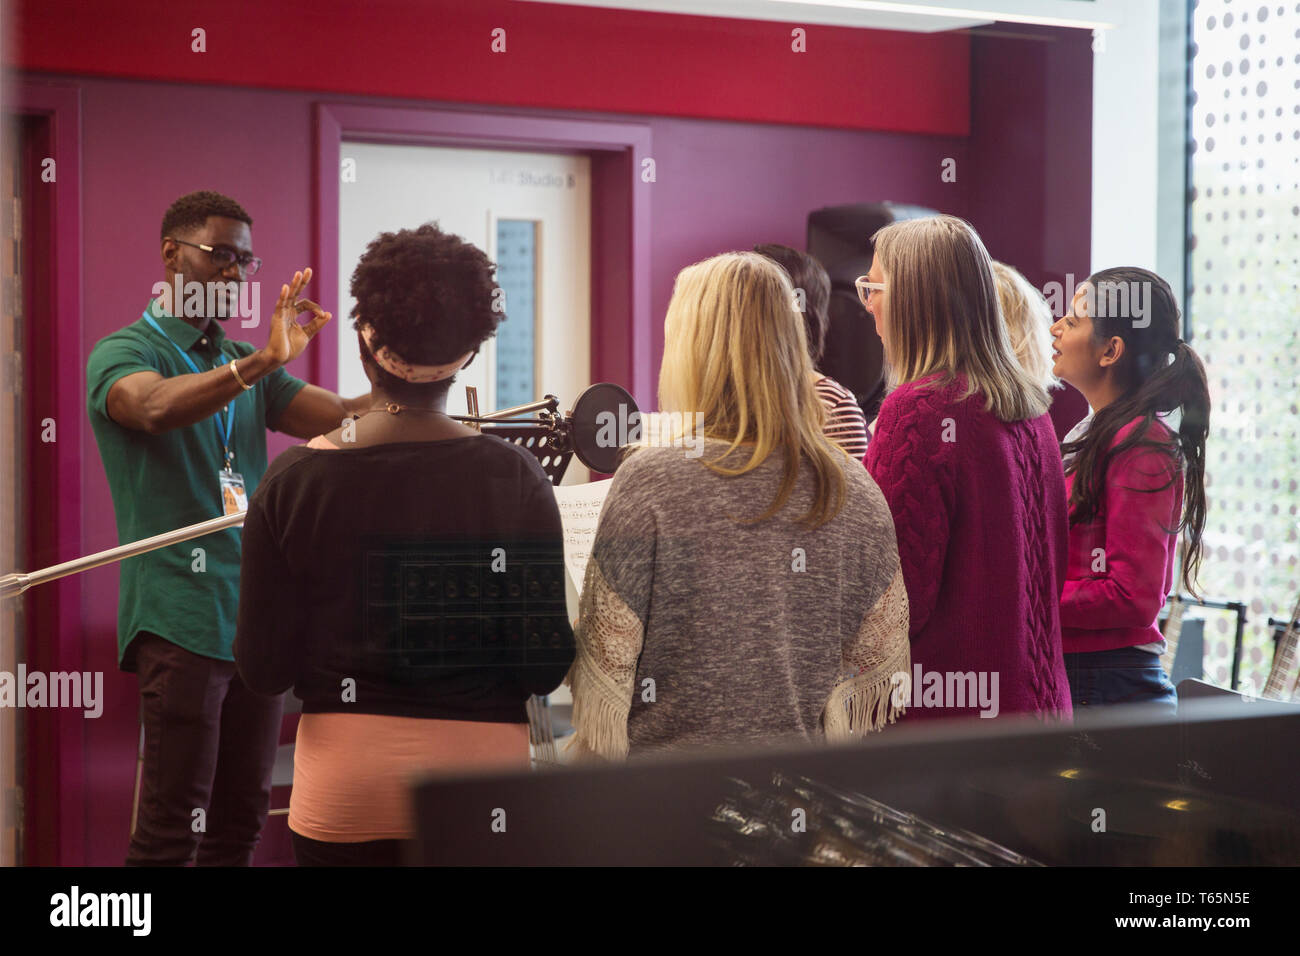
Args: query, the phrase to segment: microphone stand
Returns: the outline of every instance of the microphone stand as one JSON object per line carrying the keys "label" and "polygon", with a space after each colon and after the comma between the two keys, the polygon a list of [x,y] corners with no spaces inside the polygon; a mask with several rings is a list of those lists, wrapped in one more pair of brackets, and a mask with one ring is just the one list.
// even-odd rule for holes
{"label": "microphone stand", "polygon": [[[470,415],[451,415],[454,420],[489,427],[480,430],[506,441],[517,444],[532,453],[554,485],[560,485],[573,453],[572,422],[559,412],[559,399],[553,395],[546,395],[542,400],[497,411],[486,416]],[[477,398],[473,387],[467,387],[470,410],[477,409]],[[535,412],[538,416],[534,418],[521,417]]]}
{"label": "microphone stand", "polygon": [[485,416],[448,416],[456,420],[483,423],[505,423],[502,419],[512,419],[535,412],[541,413],[537,419],[520,419],[517,424],[552,424],[558,412],[559,399],[553,395],[546,395],[543,399],[530,403],[498,411]]}

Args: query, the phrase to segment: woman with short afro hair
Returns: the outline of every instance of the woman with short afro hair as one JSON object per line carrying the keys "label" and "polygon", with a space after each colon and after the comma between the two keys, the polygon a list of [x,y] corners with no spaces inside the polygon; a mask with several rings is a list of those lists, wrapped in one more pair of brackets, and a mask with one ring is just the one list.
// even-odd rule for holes
{"label": "woman with short afro hair", "polygon": [[387,348],[409,362],[441,364],[456,356],[475,355],[483,342],[494,335],[502,316],[500,291],[493,277],[495,266],[481,249],[427,223],[414,230],[382,234],[369,244],[352,276],[350,290],[357,303],[351,314],[358,332],[358,343],[367,372],[389,396],[416,401],[447,395],[455,378],[449,377],[430,383],[411,383],[373,363],[373,350]]}
{"label": "woman with short afro hair", "polygon": [[530,766],[526,699],[557,688],[573,658],[573,634],[564,603],[562,528],[550,482],[531,452],[453,421],[444,411],[454,373],[469,363],[502,318],[492,262],[474,245],[430,225],[380,235],[368,246],[351,279],[358,344],[374,401],[371,410],[275,460],[250,502],[244,529],[240,609],[234,653],[243,680],[260,693],[279,694],[292,686],[304,703],[297,736],[289,825],[299,865],[392,865],[409,860],[414,830],[408,780],[418,772]]}

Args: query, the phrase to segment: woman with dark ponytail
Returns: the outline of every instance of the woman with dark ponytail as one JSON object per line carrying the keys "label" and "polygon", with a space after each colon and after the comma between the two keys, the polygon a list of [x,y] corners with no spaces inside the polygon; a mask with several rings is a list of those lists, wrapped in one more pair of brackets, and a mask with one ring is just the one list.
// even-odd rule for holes
{"label": "woman with dark ponytail", "polygon": [[1139,268],[1114,268],[1096,273],[1077,288],[1069,312],[1053,325],[1053,372],[1083,392],[1092,412],[1066,436],[1062,446],[1070,507],[1070,552],[1060,615],[1067,673],[1075,708],[1116,703],[1153,703],[1176,712],[1176,691],[1158,662],[1165,643],[1155,621],[1173,582],[1178,535],[1187,537],[1182,576],[1185,589],[1194,593],[1206,512],[1204,477],[1210,401],[1204,367],[1196,354],[1180,337],[1180,314],[1170,285],[1153,273]]}

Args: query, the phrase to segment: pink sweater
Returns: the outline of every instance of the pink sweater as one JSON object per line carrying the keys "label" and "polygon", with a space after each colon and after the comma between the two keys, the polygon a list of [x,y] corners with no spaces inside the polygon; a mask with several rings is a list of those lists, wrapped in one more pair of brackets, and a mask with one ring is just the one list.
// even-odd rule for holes
{"label": "pink sweater", "polygon": [[[1168,456],[1153,448],[1134,447],[1111,459],[1107,469],[1101,513],[1092,523],[1070,527],[1069,558],[1060,611],[1064,648],[1067,653],[1101,651],[1163,641],[1156,620],[1172,585],[1177,543],[1176,530],[1182,511],[1183,476]],[[1149,432],[1149,438],[1173,443],[1172,431],[1157,420]],[[1137,418],[1119,430],[1114,445],[1126,438],[1137,424]],[[1067,496],[1075,477],[1067,478]]]}
{"label": "pink sweater", "polygon": [[954,675],[972,672],[997,688],[997,712],[1072,716],[1071,700],[1063,661],[1058,602],[1065,577],[1067,542],[1066,492],[1059,450],[1049,415],[1008,425],[984,410],[980,393],[959,401],[964,379],[933,388],[938,376],[900,386],[885,399],[865,462],[891,506],[910,607],[913,671],[909,719],[975,715],[982,711],[948,692],[938,707],[914,687],[918,676],[929,686],[928,672],[939,673],[946,689],[960,684]]}

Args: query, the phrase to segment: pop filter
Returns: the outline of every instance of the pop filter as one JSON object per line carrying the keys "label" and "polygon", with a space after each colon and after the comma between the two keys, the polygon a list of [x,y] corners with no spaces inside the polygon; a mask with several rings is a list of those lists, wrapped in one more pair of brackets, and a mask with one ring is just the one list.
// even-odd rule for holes
{"label": "pop filter", "polygon": [[587,388],[578,398],[566,417],[573,451],[584,465],[599,473],[612,474],[619,465],[621,447],[639,439],[641,435],[641,416],[634,398],[623,387],[610,383],[598,383]]}

